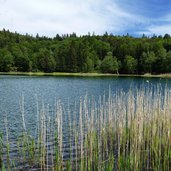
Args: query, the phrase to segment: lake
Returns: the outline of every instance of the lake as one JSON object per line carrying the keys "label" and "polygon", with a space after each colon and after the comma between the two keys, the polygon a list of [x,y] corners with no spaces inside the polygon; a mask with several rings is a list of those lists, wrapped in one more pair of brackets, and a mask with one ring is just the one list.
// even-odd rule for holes
{"label": "lake", "polygon": [[[69,109],[73,111],[79,103],[80,98],[85,98],[86,95],[90,99],[98,100],[100,96],[108,96],[110,90],[111,94],[114,96],[117,91],[120,90],[127,92],[131,89],[133,90],[142,88],[143,87],[151,87],[155,88],[158,84],[164,88],[167,84],[167,87],[171,88],[171,80],[162,78],[151,78],[129,77],[69,77],[37,76],[6,76],[0,75],[0,117],[1,121],[0,123],[0,127],[3,132],[5,131],[4,120],[7,115],[8,121],[8,125],[10,134],[15,135],[22,130],[22,119],[20,107],[21,101],[23,101],[24,114],[26,123],[26,128],[32,132],[35,128],[36,122],[36,112],[44,106],[51,117],[54,114],[56,101],[60,100],[63,105],[65,110]],[[67,120],[64,125],[68,125]]]}
{"label": "lake", "polygon": [[[113,156],[110,166],[116,170],[119,164],[119,156],[127,158],[127,144],[130,140],[130,153],[138,155],[140,150],[143,149],[143,159],[149,154],[145,144],[147,142],[156,142],[156,136],[162,138],[160,142],[166,142],[163,146],[165,149],[165,161],[171,161],[167,156],[170,146],[170,142],[165,140],[170,140],[170,120],[171,80],[162,78],[121,77],[64,77],[42,76],[6,76],[0,75],[0,130],[6,136],[0,137],[0,163],[3,167],[11,169],[22,170],[40,170],[45,167],[48,171],[55,167],[62,170],[66,170],[67,162],[70,162],[70,167],[74,170],[82,166],[78,164],[85,161],[90,163],[94,160],[97,164],[92,163],[92,168],[101,163],[105,163],[111,154]],[[140,157],[139,159],[140,167],[146,168]],[[123,141],[129,132],[128,141]],[[133,149],[139,141],[139,148]],[[154,149],[160,150],[158,143]],[[120,147],[125,147],[124,151],[120,150]],[[163,136],[159,136],[164,129]],[[152,157],[147,158],[148,163]],[[99,154],[92,153],[94,150]],[[136,169],[140,171],[145,169]],[[158,125],[158,129],[153,129],[157,127]],[[97,162],[97,155],[99,157]]]}

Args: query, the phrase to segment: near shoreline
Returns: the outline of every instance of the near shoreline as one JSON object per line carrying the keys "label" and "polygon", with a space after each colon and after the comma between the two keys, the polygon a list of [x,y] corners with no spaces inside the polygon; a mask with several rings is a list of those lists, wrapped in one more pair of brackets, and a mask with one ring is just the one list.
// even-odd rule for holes
{"label": "near shoreline", "polygon": [[15,75],[22,76],[20,75],[27,76],[75,76],[96,77],[106,76],[121,77],[141,77],[158,78],[171,78],[171,73],[165,74],[154,75],[150,74],[139,75],[131,74],[116,74],[104,73],[106,74],[102,73],[74,73],[58,72],[49,73],[39,72],[0,72],[0,75]]}

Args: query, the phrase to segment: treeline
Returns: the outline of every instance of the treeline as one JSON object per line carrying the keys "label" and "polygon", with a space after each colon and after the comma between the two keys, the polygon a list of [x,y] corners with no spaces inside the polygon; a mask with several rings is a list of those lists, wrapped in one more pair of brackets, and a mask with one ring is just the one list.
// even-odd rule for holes
{"label": "treeline", "polygon": [[58,33],[54,38],[42,37],[38,35],[35,37],[27,34],[23,35],[17,33],[13,33],[7,30],[2,30],[0,33],[0,71],[3,72],[15,71],[28,72],[39,72],[37,71],[46,72],[92,72],[115,73],[138,74],[151,73],[155,74],[171,72],[171,38],[169,34],[165,34],[164,36],[157,36],[147,37],[144,35],[140,38],[135,38],[128,35],[124,36],[116,36],[105,34],[101,36],[88,34],[88,35],[78,37],[75,33],[69,35],[67,34],[60,36]]}

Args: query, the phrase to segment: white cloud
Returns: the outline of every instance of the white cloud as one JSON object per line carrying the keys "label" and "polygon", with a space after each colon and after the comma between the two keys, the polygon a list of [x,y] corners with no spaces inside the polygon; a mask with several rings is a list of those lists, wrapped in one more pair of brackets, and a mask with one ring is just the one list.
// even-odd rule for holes
{"label": "white cloud", "polygon": [[142,31],[136,32],[139,34],[143,34],[143,33],[147,35],[151,35],[150,36],[155,34],[158,35],[162,35],[167,34],[165,33],[171,34],[171,15],[170,13],[168,14],[164,15],[166,16],[162,16],[159,18],[155,19],[151,19],[151,22],[147,23],[146,22],[146,27],[144,32]]}
{"label": "white cloud", "polygon": [[142,34],[144,33],[148,35],[157,34],[163,34],[167,33],[171,34],[171,24],[168,23],[171,22],[171,15],[169,14],[160,18],[148,18],[133,12],[131,14],[131,6],[129,6],[129,9],[122,8],[122,4],[119,4],[119,1],[115,0],[24,0],[0,0],[0,29],[8,29],[11,31],[16,31],[23,34],[27,33],[35,35],[38,33],[41,35],[51,36],[55,36],[57,33],[62,34],[75,32],[79,35],[86,34],[89,32],[98,34],[102,34],[106,31],[111,32],[114,34],[125,34],[130,31],[136,34]]}
{"label": "white cloud", "polygon": [[25,1],[21,0],[12,0],[14,1],[6,0],[1,0],[0,13],[0,29],[4,28],[19,32],[25,34],[26,32],[35,35],[36,33],[40,33],[40,35],[54,36],[57,33],[61,34],[66,33],[70,33],[75,32],[78,34],[86,34],[89,32],[94,32],[97,34],[102,34],[106,31],[116,34],[123,31],[127,27],[133,24],[142,20],[142,19],[135,16],[126,12],[119,7],[111,0],[85,0],[83,1],[77,0],[29,0]]}
{"label": "white cloud", "polygon": [[154,34],[159,35],[164,35],[166,33],[171,34],[171,24],[169,25],[170,24],[166,25],[153,25],[148,28],[148,31],[150,35]]}

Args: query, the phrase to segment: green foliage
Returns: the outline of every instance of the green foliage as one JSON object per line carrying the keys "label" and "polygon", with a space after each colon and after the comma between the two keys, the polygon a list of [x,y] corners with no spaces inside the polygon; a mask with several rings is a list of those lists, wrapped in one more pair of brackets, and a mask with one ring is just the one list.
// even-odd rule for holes
{"label": "green foliage", "polygon": [[39,70],[42,71],[47,72],[51,72],[55,71],[56,64],[54,59],[51,53],[51,52],[46,49],[40,49],[40,50],[37,54],[36,56],[37,60],[37,65]]}
{"label": "green foliage", "polygon": [[137,60],[135,59],[131,56],[127,55],[124,60],[124,66],[126,73],[133,74],[131,73],[135,73],[137,66]]}
{"label": "green foliage", "polygon": [[[60,36],[58,33],[54,38],[40,37],[38,34],[34,37],[27,34],[25,35],[21,35],[17,33],[12,33],[3,29],[0,33],[0,72],[16,71],[25,72],[35,72],[39,71],[46,72],[88,72],[119,73],[117,72],[132,74],[136,73],[140,74],[148,72],[157,74],[171,72],[170,61],[171,42],[171,38],[169,34],[165,34],[164,37],[155,35],[150,38],[144,35],[140,38],[134,38],[129,36],[129,33],[125,36],[113,36],[106,33],[102,36],[97,35],[87,35],[79,37],[74,33],[69,35],[68,34]],[[110,51],[113,54],[109,54]]]}
{"label": "green foliage", "polygon": [[23,46],[15,45],[11,46],[9,48],[14,59],[14,65],[17,69],[17,71],[21,71],[25,72],[30,70],[30,64],[28,54],[27,48]]}
{"label": "green foliage", "polygon": [[92,72],[94,68],[94,64],[91,58],[87,57],[87,59],[85,65],[84,72]]}
{"label": "green foliage", "polygon": [[13,59],[13,58],[10,52],[6,49],[0,49],[0,71],[5,71],[6,72],[10,71],[12,67],[14,62]]}
{"label": "green foliage", "polygon": [[148,52],[143,52],[142,54],[142,58],[141,63],[142,61],[143,71],[145,72],[149,72],[149,73],[153,72],[152,68],[154,64],[156,61],[156,57],[154,52],[152,51]]}
{"label": "green foliage", "polygon": [[165,70],[165,72],[170,72],[171,70],[171,51],[169,51],[166,56],[166,58],[164,62]]}
{"label": "green foliage", "polygon": [[108,52],[104,59],[103,60],[101,64],[101,71],[104,73],[114,73],[118,72],[118,65],[119,67],[116,57],[114,58],[113,59],[112,52]]}

